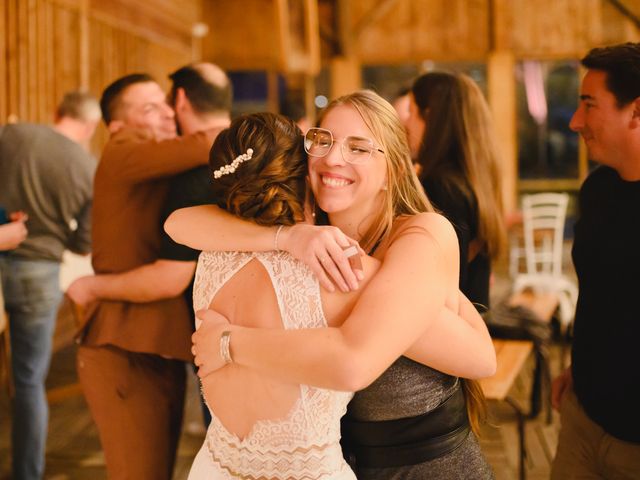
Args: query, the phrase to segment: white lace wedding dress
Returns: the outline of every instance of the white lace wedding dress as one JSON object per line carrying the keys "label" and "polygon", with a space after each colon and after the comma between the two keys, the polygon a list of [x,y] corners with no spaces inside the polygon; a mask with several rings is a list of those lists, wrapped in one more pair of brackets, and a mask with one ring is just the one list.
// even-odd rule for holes
{"label": "white lace wedding dress", "polygon": [[[340,421],[353,394],[299,385],[299,397],[287,415],[283,418],[257,421],[243,440],[227,430],[211,410],[212,419],[203,444],[193,463],[188,480],[212,479],[325,480],[356,480],[355,476],[344,460],[339,443],[340,435]],[[318,282],[309,269],[285,252],[203,252],[199,258],[194,287],[194,307],[196,311],[208,307],[216,294],[229,279],[253,259],[262,263],[272,281],[282,320],[285,329],[315,328],[327,325],[322,309]]]}

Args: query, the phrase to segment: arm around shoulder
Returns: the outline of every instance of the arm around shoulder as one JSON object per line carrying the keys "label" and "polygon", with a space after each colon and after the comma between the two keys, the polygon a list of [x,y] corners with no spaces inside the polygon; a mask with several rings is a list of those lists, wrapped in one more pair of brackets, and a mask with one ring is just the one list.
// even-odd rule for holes
{"label": "arm around shoulder", "polygon": [[138,182],[160,178],[169,177],[196,167],[207,164],[209,151],[219,130],[207,130],[190,135],[167,140],[157,141],[138,131],[123,131],[115,134],[105,148],[102,163],[115,172],[120,180],[134,182]]}
{"label": "arm around shoulder", "polygon": [[277,227],[266,227],[237,217],[214,205],[204,205],[179,209],[171,213],[165,222],[164,227],[166,233],[176,242],[197,250],[208,251],[267,251],[273,249],[275,232]]}
{"label": "arm around shoulder", "polygon": [[[230,326],[218,327],[232,330],[232,354],[237,363],[286,380],[340,390],[358,390],[373,382],[388,366],[407,350],[430,325],[445,306],[448,287],[441,281],[448,268],[439,242],[446,240],[438,229],[451,228],[449,224],[438,216],[428,216],[407,220],[394,236],[378,272],[365,288],[352,312],[341,327],[290,331],[253,329]],[[194,337],[194,342],[208,344],[220,336],[221,331],[211,330],[203,324]]]}

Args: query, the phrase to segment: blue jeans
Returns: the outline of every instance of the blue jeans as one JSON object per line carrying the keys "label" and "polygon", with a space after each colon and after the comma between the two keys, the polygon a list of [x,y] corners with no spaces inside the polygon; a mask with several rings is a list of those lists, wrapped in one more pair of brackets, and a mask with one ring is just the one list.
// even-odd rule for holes
{"label": "blue jeans", "polygon": [[6,310],[9,314],[12,361],[12,369],[15,385],[15,396],[12,403],[12,442],[13,478],[20,480],[42,479],[44,473],[46,440],[48,425],[48,407],[45,388],[45,382],[50,363],[53,331],[62,294],[59,287],[59,275],[60,263],[55,261],[19,259],[9,256],[0,256],[0,270]]}

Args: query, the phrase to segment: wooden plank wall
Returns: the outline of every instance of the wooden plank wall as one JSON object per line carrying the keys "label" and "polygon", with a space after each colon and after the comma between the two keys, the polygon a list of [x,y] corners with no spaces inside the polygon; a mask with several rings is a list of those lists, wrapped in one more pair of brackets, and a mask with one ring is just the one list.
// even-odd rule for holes
{"label": "wooden plank wall", "polygon": [[348,3],[350,10],[349,14],[353,30],[358,37],[354,39],[356,54],[362,63],[379,64],[403,63],[410,59],[420,61],[425,59],[438,60],[458,59],[462,60],[482,58],[489,49],[488,18],[488,0],[418,0],[387,2],[391,5],[386,13],[374,13],[379,0],[362,0]]}
{"label": "wooden plank wall", "polygon": [[240,1],[220,0],[204,0],[203,5],[203,20],[209,27],[209,33],[203,40],[203,58],[214,62],[227,70],[257,70],[276,71],[284,73],[316,75],[320,68],[320,52],[318,28],[318,0],[244,0]]}
{"label": "wooden plank wall", "polygon": [[[56,105],[66,91],[85,87],[98,97],[106,85],[121,75],[138,71],[145,71],[155,76],[163,86],[168,85],[167,74],[175,68],[192,60],[191,26],[200,19],[201,0],[148,0],[144,2],[133,2],[125,0],[0,0],[0,124],[12,121],[50,122]],[[101,128],[94,143],[96,150],[101,145],[106,134]]]}

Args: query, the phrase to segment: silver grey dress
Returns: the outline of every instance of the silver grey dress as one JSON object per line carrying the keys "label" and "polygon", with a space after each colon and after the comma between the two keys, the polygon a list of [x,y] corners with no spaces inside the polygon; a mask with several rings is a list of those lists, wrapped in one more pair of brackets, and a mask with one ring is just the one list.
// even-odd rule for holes
{"label": "silver grey dress", "polygon": [[[434,409],[460,387],[458,379],[417,363],[405,357],[399,357],[377,380],[364,390],[357,392],[348,407],[348,416],[358,421],[378,421],[391,420],[422,415]],[[482,453],[476,437],[472,432],[452,451],[432,460],[417,464],[397,467],[367,468],[354,466],[358,479],[369,480],[411,480],[494,479],[493,472]]]}

